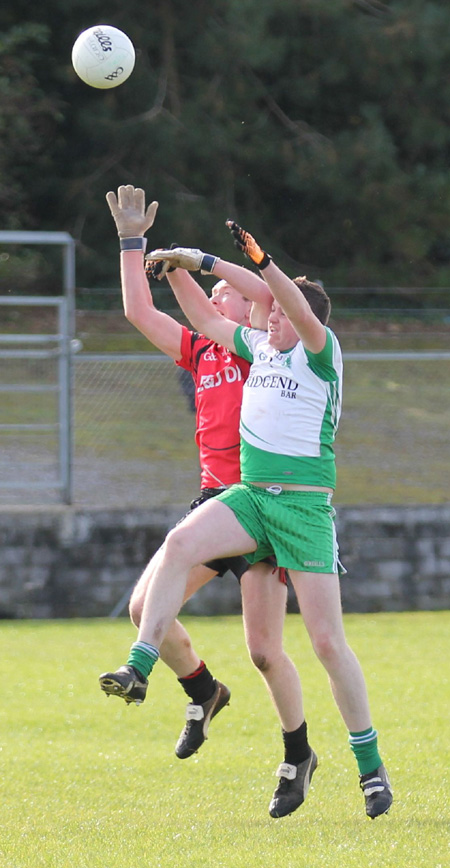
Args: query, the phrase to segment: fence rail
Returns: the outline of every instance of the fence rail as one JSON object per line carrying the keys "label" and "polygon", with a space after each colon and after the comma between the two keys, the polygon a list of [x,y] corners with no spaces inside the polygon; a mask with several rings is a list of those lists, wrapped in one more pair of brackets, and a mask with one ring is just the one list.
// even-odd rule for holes
{"label": "fence rail", "polygon": [[[50,491],[57,499],[70,504],[72,497],[71,459],[72,455],[71,428],[71,383],[69,327],[69,311],[67,299],[63,297],[0,297],[0,305],[7,306],[51,309],[54,313],[55,326],[53,334],[0,334],[0,431],[2,435],[2,448],[0,454],[0,502],[13,500],[26,501],[41,500],[43,491]],[[41,443],[43,434],[50,435]],[[27,349],[31,345],[39,348]]]}
{"label": "fence rail", "polygon": [[[190,378],[162,354],[82,354],[73,356],[73,502],[79,506],[152,507],[163,505],[186,505],[198,489],[199,479]],[[338,471],[337,504],[371,503],[411,504],[449,502],[450,464],[447,456],[450,425],[450,352],[351,352],[345,354],[343,414],[336,444]],[[43,409],[42,402],[54,401],[55,389],[41,359],[35,359],[28,381],[31,418],[16,419],[15,434],[7,429],[5,402],[13,396],[0,389],[0,433],[2,444],[0,503],[50,503],[58,501],[58,488],[44,490],[57,471],[56,448],[57,429],[36,420],[37,408]],[[18,360],[8,361],[19,371]],[[15,378],[19,389],[27,384]],[[39,379],[45,380],[41,394]]]}

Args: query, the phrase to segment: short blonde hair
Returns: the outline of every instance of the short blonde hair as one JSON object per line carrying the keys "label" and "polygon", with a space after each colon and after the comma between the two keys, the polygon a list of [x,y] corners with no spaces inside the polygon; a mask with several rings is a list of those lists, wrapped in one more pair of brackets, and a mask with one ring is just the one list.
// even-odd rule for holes
{"label": "short blonde hair", "polygon": [[227,281],[224,279],[222,279],[212,286],[211,292],[216,289],[221,289],[226,286],[230,286],[230,288],[233,288],[231,284]]}

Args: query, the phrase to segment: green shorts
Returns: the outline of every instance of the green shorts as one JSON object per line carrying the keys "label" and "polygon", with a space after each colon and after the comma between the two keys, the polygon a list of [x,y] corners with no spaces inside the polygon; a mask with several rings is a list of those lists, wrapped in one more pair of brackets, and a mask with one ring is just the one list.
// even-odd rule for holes
{"label": "green shorts", "polygon": [[325,492],[287,490],[274,494],[267,490],[245,483],[233,485],[216,497],[223,502],[233,511],[238,521],[257,544],[257,551],[245,555],[249,563],[257,563],[273,553],[279,566],[303,572],[332,573],[345,573],[338,560],[338,546],[334,521],[335,511],[331,504],[332,495]]}

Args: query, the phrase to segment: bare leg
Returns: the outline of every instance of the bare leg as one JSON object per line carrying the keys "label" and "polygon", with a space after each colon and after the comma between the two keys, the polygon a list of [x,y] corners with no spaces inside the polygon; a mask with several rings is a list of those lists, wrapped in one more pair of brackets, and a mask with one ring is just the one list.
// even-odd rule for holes
{"label": "bare leg", "polygon": [[139,629],[147,589],[152,576],[156,569],[161,557],[161,546],[155,553],[145,568],[132,592],[129,604],[129,610],[130,618],[135,627]]}
{"label": "bare leg", "polygon": [[[160,658],[175,673],[178,678],[183,678],[194,672],[199,666],[201,661],[193,647],[188,633],[180,621],[175,620],[169,628],[160,648]],[[209,582],[217,573],[207,567],[200,565],[192,569],[189,574],[185,597],[185,602],[199,589]]]}
{"label": "bare leg", "polygon": [[[164,663],[180,678],[186,677],[197,669],[201,661],[194,649],[187,631],[179,621],[175,620],[170,627],[160,648],[160,656]],[[139,629],[147,589],[152,576],[159,562],[161,549],[159,549],[150,561],[136,585],[132,594],[129,607],[131,620],[135,626]],[[218,573],[201,564],[190,571],[186,588],[185,601],[214,577]]]}
{"label": "bare leg", "polygon": [[268,564],[260,563],[253,566],[242,576],[241,585],[245,636],[249,653],[252,661],[263,677],[283,729],[289,732],[296,730],[303,723],[304,717],[301,685],[297,670],[283,648],[283,627],[285,618],[287,595],[287,589]]}
{"label": "bare leg", "polygon": [[138,636],[139,640],[160,648],[172,622],[176,617],[184,601],[190,571],[194,566],[222,556],[239,554],[256,550],[256,544],[239,523],[231,509],[219,501],[210,500],[199,507],[170,532],[159,553],[156,569],[153,571],[147,587]]}
{"label": "bare leg", "polygon": [[[378,750],[376,732],[372,729],[369,705],[365,680],[358,660],[346,641],[343,624],[338,575],[299,572],[290,570],[290,577],[294,586],[304,621],[315,652],[327,671],[334,698],[349,732],[362,734],[370,739],[363,744],[349,740],[356,758],[365,800],[366,814],[373,819],[389,810],[392,803],[392,790]],[[292,811],[291,803],[286,807],[276,789],[269,813],[273,816],[280,816],[280,800],[282,814]]]}
{"label": "bare leg", "polygon": [[366,685],[359,661],[347,643],[344,632],[338,575],[332,574],[304,573],[290,570],[290,577],[295,589],[301,612],[315,652],[327,671],[334,698],[349,732],[359,732],[371,727],[371,720]]}

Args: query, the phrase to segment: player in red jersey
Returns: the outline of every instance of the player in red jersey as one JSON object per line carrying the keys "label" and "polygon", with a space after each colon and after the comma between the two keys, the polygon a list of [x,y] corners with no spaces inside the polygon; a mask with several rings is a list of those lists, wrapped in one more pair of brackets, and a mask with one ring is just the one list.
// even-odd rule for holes
{"label": "player in red jersey", "polygon": [[[195,506],[239,480],[239,417],[243,385],[249,369],[244,361],[207,338],[183,327],[174,319],[154,307],[144,267],[144,234],[153,223],[158,203],[152,203],[145,212],[143,191],[129,186],[119,188],[117,199],[114,193],[108,193],[107,198],[121,241],[121,277],[125,315],[155,345],[192,373],[196,386],[197,434],[201,466],[201,491],[190,507]],[[309,755],[303,711],[300,681],[294,665],[283,649],[282,636],[287,594],[286,585],[275,576],[272,564],[260,563],[249,568],[246,559],[239,557],[214,562],[192,569],[186,591],[186,599],[217,574],[222,575],[229,567],[241,581],[244,628],[250,657],[263,676],[280,720],[284,744],[285,762],[299,764]],[[187,721],[176,747],[177,756],[184,758],[192,755],[204,743],[211,718],[227,704],[230,694],[228,688],[215,679],[193,648],[187,633],[179,621],[174,621],[160,648],[160,656],[175,673],[191,700],[187,708]],[[214,272],[222,279],[213,289],[211,302],[222,315],[242,324],[248,324],[252,298],[256,304],[252,311],[252,324],[260,326],[266,322],[272,299],[263,280],[251,271],[221,260]],[[137,641],[132,650],[132,658],[116,672],[100,676],[100,685],[105,692],[123,697],[128,702],[143,702],[148,680],[139,674],[139,656],[148,652]],[[139,579],[130,601],[130,614],[134,625],[139,626],[148,584],[158,559],[158,551]],[[167,276],[177,296],[177,277],[175,272]],[[202,295],[204,291],[192,281]]]}
{"label": "player in red jersey", "polygon": [[[228,350],[213,343],[210,339],[182,327],[180,352],[182,357],[176,363],[192,374],[195,386],[196,410],[196,431],[195,438],[199,451],[202,489],[231,485],[239,476],[239,440],[238,431],[243,382],[248,378],[249,363],[230,354]],[[234,314],[245,322],[249,322],[250,302],[224,281],[220,281],[212,289],[212,303],[221,309],[231,307]]]}

